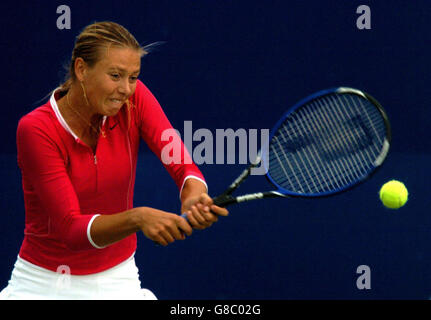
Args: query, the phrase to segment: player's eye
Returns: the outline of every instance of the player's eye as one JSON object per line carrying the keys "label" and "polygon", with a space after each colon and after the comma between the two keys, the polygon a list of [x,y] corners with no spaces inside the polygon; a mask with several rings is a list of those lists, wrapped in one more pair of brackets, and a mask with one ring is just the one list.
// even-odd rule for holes
{"label": "player's eye", "polygon": [[118,74],[113,73],[109,75],[114,79],[115,80],[116,80],[120,79],[120,75]]}
{"label": "player's eye", "polygon": [[137,76],[133,76],[131,77],[130,78],[131,83],[132,82],[136,82],[138,78]]}

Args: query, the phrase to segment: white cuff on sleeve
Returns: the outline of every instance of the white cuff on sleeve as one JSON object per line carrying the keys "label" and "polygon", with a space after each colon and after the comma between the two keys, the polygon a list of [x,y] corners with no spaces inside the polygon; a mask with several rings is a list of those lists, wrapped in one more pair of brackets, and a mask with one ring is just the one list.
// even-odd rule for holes
{"label": "white cuff on sleeve", "polygon": [[188,180],[190,178],[196,179],[203,183],[206,187],[207,191],[208,194],[208,187],[205,181],[198,177],[192,175],[186,176],[181,187],[179,195],[181,201],[181,194],[183,190],[186,180]]}
{"label": "white cuff on sleeve", "polygon": [[98,249],[102,249],[106,247],[107,246],[101,247],[95,244],[91,237],[91,233],[90,233],[92,222],[93,224],[94,219],[98,216],[100,216],[100,214],[95,214],[91,219],[88,224],[87,229],[87,237],[92,246]]}

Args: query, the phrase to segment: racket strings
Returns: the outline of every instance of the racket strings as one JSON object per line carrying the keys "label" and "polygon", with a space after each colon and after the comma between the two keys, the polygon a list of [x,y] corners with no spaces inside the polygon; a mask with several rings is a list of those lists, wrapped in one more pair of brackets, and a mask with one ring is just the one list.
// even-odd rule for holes
{"label": "racket strings", "polygon": [[303,194],[312,194],[330,192],[347,186],[361,179],[374,169],[374,162],[382,150],[387,127],[379,111],[370,101],[357,95],[351,94],[331,94],[326,96],[313,100],[289,115],[282,124],[271,141],[269,148],[269,174],[275,182],[285,189]]}
{"label": "racket strings", "polygon": [[[354,153],[353,156],[349,158],[353,151],[357,149],[361,142],[364,138],[365,132],[359,132],[355,126],[355,130],[348,130],[353,128],[345,128],[348,127],[344,125],[342,126],[334,126],[335,132],[331,134],[333,139],[340,139],[339,147],[341,144],[341,148],[345,147],[344,152],[345,157],[340,158],[341,161],[334,163],[339,167],[343,167],[344,173],[348,178],[352,172],[352,174],[356,173],[345,168],[349,168],[353,165],[355,165],[357,169],[363,170],[362,174],[366,174],[368,171],[363,164],[367,161],[363,157],[361,153]],[[341,119],[338,115],[345,115],[342,110],[339,109],[338,101],[332,101],[337,108],[336,112],[327,108],[328,104],[325,105],[324,111],[334,116],[337,121],[341,121],[338,123],[348,123],[345,117]],[[346,183],[350,183],[352,181],[346,181],[342,171],[340,176]],[[355,175],[351,177],[354,179],[360,177]],[[322,118],[328,117],[326,115],[322,115]],[[363,159],[358,159],[357,156],[359,156]],[[350,159],[351,163],[347,163]],[[319,110],[320,113],[323,110]],[[327,140],[331,142],[331,139]]]}
{"label": "racket strings", "polygon": [[[335,165],[331,162],[332,166],[326,167],[327,171],[323,173],[329,174],[328,173],[330,174],[329,178],[333,178],[334,176],[334,172],[339,175],[343,178],[343,183],[347,183],[346,179],[344,179],[344,175],[346,175],[346,171],[344,163],[344,159],[341,163],[335,163]],[[336,187],[340,187],[336,180],[335,183],[330,187],[332,188]],[[315,189],[316,189],[314,179],[312,181]],[[307,175],[310,176],[310,170],[305,170],[308,171]],[[315,177],[316,175],[316,170],[313,170]],[[314,158],[314,164],[316,164],[316,158]],[[317,151],[316,150],[312,151],[316,154],[320,154],[315,152]],[[306,158],[309,158],[306,153],[305,154]],[[308,153],[313,154],[310,150]],[[327,182],[326,184],[326,188],[328,188]],[[326,179],[322,181],[326,182]],[[320,157],[320,162],[322,162]],[[332,138],[333,139],[336,141],[336,139]],[[304,192],[304,189],[301,190]],[[307,160],[310,161],[309,159]],[[305,182],[308,183],[310,182]]]}

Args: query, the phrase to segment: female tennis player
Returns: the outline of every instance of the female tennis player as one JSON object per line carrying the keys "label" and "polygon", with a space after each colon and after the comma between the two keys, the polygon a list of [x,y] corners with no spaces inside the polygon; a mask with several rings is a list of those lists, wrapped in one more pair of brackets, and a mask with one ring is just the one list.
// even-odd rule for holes
{"label": "female tennis player", "polygon": [[[191,161],[183,143],[179,142],[182,156],[180,161],[167,161],[161,157],[161,150],[170,141],[163,141],[162,132],[173,129],[156,99],[149,90],[138,78],[142,58],[147,52],[124,27],[112,22],[101,22],[88,25],[77,38],[73,51],[67,81],[53,92],[49,101],[23,117],[19,122],[17,132],[18,164],[21,170],[26,214],[25,221],[24,239],[8,285],[0,294],[2,299],[157,299],[149,289],[142,289],[134,257],[137,246],[136,232],[141,231],[151,240],[165,246],[192,234],[192,229],[205,229],[217,221],[218,215],[226,216],[229,211],[213,204],[207,193],[207,185],[201,172]],[[180,190],[181,213],[186,213],[189,223],[177,214],[148,207],[133,207],[133,196],[139,143],[141,138],[159,158]],[[159,181],[148,181],[158,188]]]}

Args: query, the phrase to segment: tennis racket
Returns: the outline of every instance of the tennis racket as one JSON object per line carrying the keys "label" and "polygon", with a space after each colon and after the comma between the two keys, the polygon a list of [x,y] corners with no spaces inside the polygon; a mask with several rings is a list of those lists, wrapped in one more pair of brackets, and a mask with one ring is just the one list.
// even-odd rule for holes
{"label": "tennis racket", "polygon": [[[369,94],[353,88],[339,87],[318,92],[300,101],[285,113],[270,132],[269,144],[260,150],[256,160],[243,171],[223,193],[213,199],[214,204],[224,207],[237,203],[259,199],[279,197],[319,197],[332,195],[349,190],[368,178],[382,165],[389,151],[391,140],[391,132],[389,120],[382,106]],[[235,196],[231,195],[250,175],[252,168],[258,166],[263,161],[267,179],[276,189],[269,191]]]}

